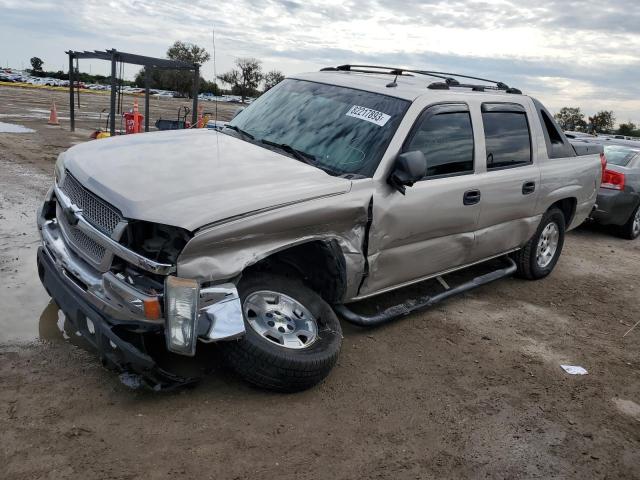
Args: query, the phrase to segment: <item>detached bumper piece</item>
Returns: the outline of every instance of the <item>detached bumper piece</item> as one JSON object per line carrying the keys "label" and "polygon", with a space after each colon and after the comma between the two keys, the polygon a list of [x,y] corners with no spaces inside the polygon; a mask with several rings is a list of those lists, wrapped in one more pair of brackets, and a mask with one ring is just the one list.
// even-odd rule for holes
{"label": "detached bumper piece", "polygon": [[[96,349],[104,366],[122,373],[133,373],[138,375],[145,386],[155,391],[165,391],[192,385],[198,382],[199,378],[177,376],[160,368],[153,359],[134,345],[117,334],[118,322],[113,319],[108,320],[74,291],[75,285],[55,264],[44,248],[40,247],[38,251],[38,269],[41,280],[45,288],[65,314],[67,319],[91,346]],[[159,330],[162,326],[155,327],[141,324],[135,326],[135,334],[151,333],[154,329]]]}
{"label": "detached bumper piece", "polygon": [[417,299],[409,300],[401,304],[392,306],[378,313],[370,315],[363,315],[355,312],[344,304],[334,305],[334,310],[344,319],[353,324],[364,327],[369,327],[378,326],[408,315],[414,312],[428,308],[451,297],[503,278],[513,275],[517,269],[515,262],[509,257],[503,257],[507,265],[503,267],[473,278],[455,287],[450,287],[441,277],[437,277],[438,279],[445,288],[443,292],[433,295],[424,296]]}

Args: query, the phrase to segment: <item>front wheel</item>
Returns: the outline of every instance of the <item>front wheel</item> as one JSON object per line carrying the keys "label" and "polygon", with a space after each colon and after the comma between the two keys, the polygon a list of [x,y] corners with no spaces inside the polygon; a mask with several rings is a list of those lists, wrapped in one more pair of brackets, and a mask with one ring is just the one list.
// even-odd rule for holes
{"label": "front wheel", "polygon": [[561,253],[563,247],[565,234],[565,221],[564,214],[558,208],[552,208],[543,215],[541,222],[536,232],[526,245],[520,250],[516,252],[513,256],[517,266],[517,275],[523,278],[534,280],[540,279],[545,277],[551,273],[555,266]]}
{"label": "front wheel", "polygon": [[285,392],[301,391],[319,383],[327,376],[337,361],[342,341],[342,333],[338,318],[330,307],[321,297],[298,280],[265,272],[257,272],[242,278],[238,286],[244,318],[246,333],[240,340],[222,343],[228,363],[245,380],[258,387]]}

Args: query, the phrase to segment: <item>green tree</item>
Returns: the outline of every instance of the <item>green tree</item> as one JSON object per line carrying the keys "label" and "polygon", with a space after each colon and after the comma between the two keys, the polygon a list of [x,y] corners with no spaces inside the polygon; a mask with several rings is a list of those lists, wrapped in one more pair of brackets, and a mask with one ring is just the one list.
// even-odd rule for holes
{"label": "green tree", "polygon": [[177,41],[167,50],[167,56],[169,59],[202,65],[210,59],[210,54],[203,48],[192,43],[188,43]]}
{"label": "green tree", "polygon": [[42,72],[42,67],[44,63],[43,60],[38,57],[31,57],[30,61],[32,68],[32,72]]}
{"label": "green tree", "polygon": [[238,93],[242,98],[243,103],[248,96],[255,96],[258,94],[257,89],[264,76],[262,72],[261,61],[254,58],[246,57],[248,58],[240,58],[236,59],[235,64],[237,68],[218,76],[219,80],[231,86],[233,91]]}
{"label": "green tree", "polygon": [[562,130],[568,130],[572,131],[577,130],[582,131],[586,129],[587,125],[584,119],[584,115],[579,107],[562,107],[559,112],[554,115],[556,121]]}
{"label": "green tree", "polygon": [[630,121],[629,122],[620,124],[617,133],[621,135],[629,136],[633,136],[637,133],[636,128],[637,128],[635,124]]}
{"label": "green tree", "polygon": [[612,132],[614,130],[615,120],[615,115],[613,111],[608,111],[604,110],[600,111],[593,116],[589,118],[589,123],[593,126],[594,131],[602,133],[608,132]]}
{"label": "green tree", "polygon": [[201,79],[199,86],[199,93],[209,93],[213,95],[218,96],[221,94],[221,90],[215,82],[208,81],[203,79]]}
{"label": "green tree", "polygon": [[[150,88],[166,90],[172,90],[191,98],[193,86],[193,71],[165,70],[152,70],[150,76]],[[210,59],[210,54],[203,48],[191,43],[177,41],[168,48],[166,55],[168,59],[201,65]],[[145,72],[142,68],[135,77],[135,84],[142,89],[145,85]],[[206,81],[200,76],[200,83],[201,85]],[[202,92],[202,88],[198,91]]]}
{"label": "green tree", "polygon": [[279,83],[285,79],[284,75],[281,71],[275,70],[271,70],[264,75],[265,88],[264,89],[265,92],[272,88]]}

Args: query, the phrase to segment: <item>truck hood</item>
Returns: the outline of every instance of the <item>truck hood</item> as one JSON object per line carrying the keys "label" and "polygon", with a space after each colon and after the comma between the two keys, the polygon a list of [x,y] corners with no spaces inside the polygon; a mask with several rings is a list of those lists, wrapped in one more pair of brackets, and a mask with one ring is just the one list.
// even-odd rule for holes
{"label": "truck hood", "polygon": [[351,184],[349,180],[328,175],[323,171],[284,155],[213,130],[199,129],[130,135],[88,142],[73,147],[63,154],[64,167],[88,189],[118,208],[125,217],[181,227],[193,231],[203,226],[224,220],[322,197],[342,194],[349,191]]}

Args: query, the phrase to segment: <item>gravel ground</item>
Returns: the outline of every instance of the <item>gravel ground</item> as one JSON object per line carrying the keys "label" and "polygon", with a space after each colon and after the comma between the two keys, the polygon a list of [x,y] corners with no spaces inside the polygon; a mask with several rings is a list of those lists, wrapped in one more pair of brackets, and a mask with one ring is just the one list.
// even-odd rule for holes
{"label": "gravel ground", "polygon": [[[220,366],[215,346],[204,350],[184,368],[201,370],[206,376],[197,388],[167,395],[126,388],[115,374],[102,368],[94,355],[84,349],[73,332],[64,331],[64,317],[39,285],[35,268],[36,235],[35,210],[50,184],[55,156],[73,143],[84,141],[104,97],[85,95],[87,117],[80,121],[81,130],[73,135],[63,127],[46,127],[46,117],[21,116],[33,109],[46,109],[55,95],[60,108],[66,99],[61,93],[0,87],[0,121],[20,124],[37,131],[31,134],[0,134],[0,273],[4,279],[0,295],[0,479],[34,479],[290,478],[294,479],[409,478],[640,478],[640,328],[622,336],[640,317],[640,241],[628,242],[594,227],[582,227],[569,234],[559,264],[551,277],[537,283],[508,278],[451,300],[435,308],[377,329],[363,330],[344,324],[343,352],[337,368],[321,386],[299,394],[283,395],[251,389]],[[566,363],[586,367],[588,376],[569,376],[559,366]],[[394,293],[397,298],[414,294],[421,286]],[[173,111],[179,101],[167,100],[166,111]]]}

